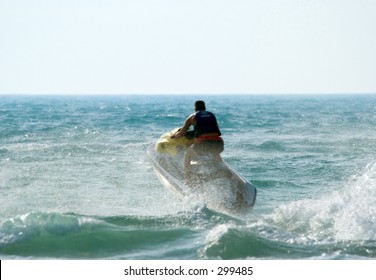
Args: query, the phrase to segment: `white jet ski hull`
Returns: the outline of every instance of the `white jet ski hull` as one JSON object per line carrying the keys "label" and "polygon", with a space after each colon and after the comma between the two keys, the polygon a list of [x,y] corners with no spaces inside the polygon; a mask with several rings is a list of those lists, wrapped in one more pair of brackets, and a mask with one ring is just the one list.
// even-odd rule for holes
{"label": "white jet ski hull", "polygon": [[171,135],[177,130],[174,130],[161,136],[156,145],[151,146],[147,151],[149,157],[158,177],[163,185],[175,192],[182,197],[192,197],[194,194],[198,200],[206,204],[209,208],[230,213],[242,213],[247,212],[255,205],[257,191],[255,187],[223,161],[215,161],[209,156],[197,158],[191,165],[193,171],[188,181],[184,172],[184,150],[192,144],[192,140],[187,139],[184,137],[177,139],[171,139]]}

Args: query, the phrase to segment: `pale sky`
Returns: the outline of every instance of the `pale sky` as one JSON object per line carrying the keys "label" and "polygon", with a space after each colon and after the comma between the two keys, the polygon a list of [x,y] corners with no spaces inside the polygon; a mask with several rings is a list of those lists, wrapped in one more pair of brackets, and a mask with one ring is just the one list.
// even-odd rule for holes
{"label": "pale sky", "polygon": [[376,93],[376,0],[174,0],[0,0],[0,94],[131,94],[248,93]]}

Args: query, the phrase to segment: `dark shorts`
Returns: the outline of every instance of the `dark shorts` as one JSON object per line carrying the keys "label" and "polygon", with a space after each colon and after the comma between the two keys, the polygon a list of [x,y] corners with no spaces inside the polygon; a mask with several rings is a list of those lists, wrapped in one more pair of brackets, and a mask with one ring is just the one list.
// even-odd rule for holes
{"label": "dark shorts", "polygon": [[204,154],[211,153],[220,154],[224,149],[224,144],[223,140],[205,140],[198,143],[196,143],[192,145],[193,150],[199,154]]}

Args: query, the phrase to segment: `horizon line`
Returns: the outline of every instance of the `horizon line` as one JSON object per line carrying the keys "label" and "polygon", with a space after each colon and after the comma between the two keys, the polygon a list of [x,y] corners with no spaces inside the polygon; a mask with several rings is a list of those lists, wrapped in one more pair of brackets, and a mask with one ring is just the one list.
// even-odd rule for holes
{"label": "horizon line", "polygon": [[263,95],[267,96],[276,95],[334,95],[372,95],[376,94],[376,90],[375,92],[316,92],[304,92],[300,93],[296,92],[290,93],[283,92],[267,93],[259,93],[255,92],[245,93],[230,93],[232,92],[224,93],[189,93],[190,92],[184,93],[21,93],[17,92],[9,93],[1,93],[0,91],[0,96],[181,96],[204,95],[218,96],[221,95],[226,96],[230,95],[245,96],[258,96]]}

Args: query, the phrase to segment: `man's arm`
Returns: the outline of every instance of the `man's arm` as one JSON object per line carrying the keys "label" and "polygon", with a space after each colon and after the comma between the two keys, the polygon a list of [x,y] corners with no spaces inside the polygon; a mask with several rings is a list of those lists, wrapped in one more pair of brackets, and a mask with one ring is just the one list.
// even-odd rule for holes
{"label": "man's arm", "polygon": [[194,115],[191,115],[191,116],[187,118],[185,122],[183,127],[173,135],[172,134],[171,138],[179,138],[185,135],[188,130],[190,126],[195,124],[195,119]]}

